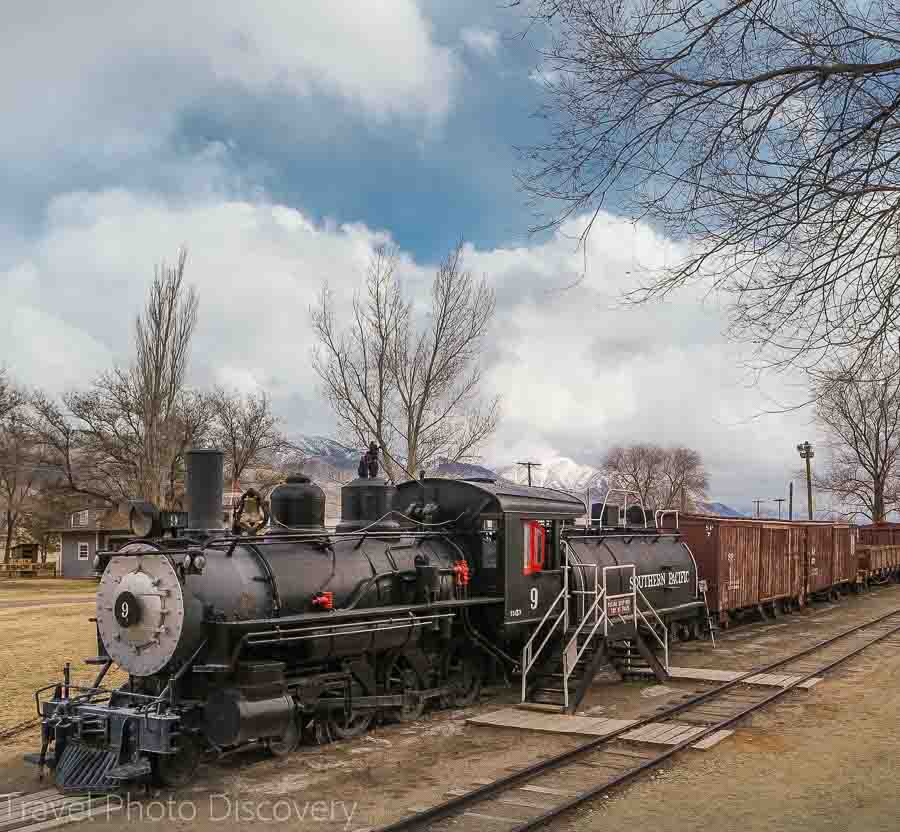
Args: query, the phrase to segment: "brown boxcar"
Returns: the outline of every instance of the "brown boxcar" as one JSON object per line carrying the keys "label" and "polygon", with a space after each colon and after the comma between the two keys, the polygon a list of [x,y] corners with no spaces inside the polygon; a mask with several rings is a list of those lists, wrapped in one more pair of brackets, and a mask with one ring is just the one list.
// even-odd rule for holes
{"label": "brown boxcar", "polygon": [[807,593],[822,592],[827,590],[834,585],[834,562],[835,558],[834,529],[832,524],[825,522],[808,521],[801,524],[805,535],[806,587]]}
{"label": "brown boxcar", "polygon": [[876,576],[887,576],[900,570],[900,524],[883,522],[858,527],[858,567],[864,574]]}
{"label": "brown boxcar", "polygon": [[[849,524],[811,521],[792,522],[744,518],[729,518],[706,515],[681,515],[680,528],[697,561],[700,578],[707,581],[709,607],[724,622],[729,613],[787,599],[805,601],[810,594],[827,592],[836,586],[856,582],[858,570],[854,531]],[[884,569],[884,555],[872,549],[879,568]],[[900,554],[899,545],[895,547],[874,547],[880,550],[894,549]]]}
{"label": "brown boxcar", "polygon": [[833,572],[832,576],[834,584],[856,584],[858,568],[855,547],[856,537],[855,530],[848,524],[833,524],[834,551]]}
{"label": "brown boxcar", "polygon": [[788,523],[763,522],[761,526],[760,555],[759,603],[791,598],[801,598],[803,594],[803,580],[802,545],[800,529]]}
{"label": "brown boxcar", "polygon": [[711,611],[717,612],[720,620],[725,622],[728,612],[756,606],[759,602],[761,523],[749,519],[729,518],[707,515],[682,515],[679,519],[680,529],[697,562],[699,577],[708,583],[707,598]]}
{"label": "brown boxcar", "polygon": [[880,522],[867,525],[859,526],[858,531],[859,544],[868,546],[877,545],[900,545],[900,524],[885,522]]}

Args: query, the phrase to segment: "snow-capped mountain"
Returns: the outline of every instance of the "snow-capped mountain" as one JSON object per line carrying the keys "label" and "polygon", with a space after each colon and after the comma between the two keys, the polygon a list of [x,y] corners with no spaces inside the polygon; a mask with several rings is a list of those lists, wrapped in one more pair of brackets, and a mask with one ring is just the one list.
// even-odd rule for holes
{"label": "snow-capped mountain", "polygon": [[[595,467],[577,462],[567,457],[561,457],[543,462],[540,467],[531,468],[532,485],[569,491],[582,495],[590,489],[592,496],[601,498],[606,493],[608,486],[605,476]],[[525,466],[512,465],[498,469],[499,475],[514,482],[524,484],[529,480]]]}
{"label": "snow-capped mountain", "polygon": [[304,457],[340,469],[351,469],[355,471],[363,451],[358,449],[350,448],[335,440],[320,436],[299,436],[292,440]]}
{"label": "snow-capped mountain", "polygon": [[[355,477],[362,449],[350,448],[334,440],[319,436],[305,436],[294,440],[305,458],[304,468],[329,494],[329,503],[339,504],[340,484]],[[584,500],[589,489],[591,503],[602,502],[609,486],[606,478],[600,470],[567,457],[559,457],[542,462],[540,467],[532,467],[532,485],[567,491]],[[504,479],[521,484],[527,483],[527,469],[515,464],[494,468],[488,464],[484,465],[443,461],[428,471],[429,475],[461,479]],[[700,512],[728,517],[742,517],[742,513],[720,502],[707,501],[697,504]]]}
{"label": "snow-capped mountain", "polygon": [[443,461],[429,471],[429,475],[434,476],[458,479],[495,479],[499,476],[495,471],[487,467],[471,463],[455,462]]}

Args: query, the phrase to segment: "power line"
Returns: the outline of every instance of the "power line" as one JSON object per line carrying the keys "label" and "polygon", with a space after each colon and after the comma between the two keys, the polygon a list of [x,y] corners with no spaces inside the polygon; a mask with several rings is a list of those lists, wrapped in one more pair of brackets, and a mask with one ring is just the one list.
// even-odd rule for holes
{"label": "power line", "polygon": [[527,468],[528,476],[528,485],[531,486],[532,484],[532,477],[531,472],[533,467],[541,467],[541,463],[534,462],[530,461],[521,461],[516,463],[518,465],[523,466]]}

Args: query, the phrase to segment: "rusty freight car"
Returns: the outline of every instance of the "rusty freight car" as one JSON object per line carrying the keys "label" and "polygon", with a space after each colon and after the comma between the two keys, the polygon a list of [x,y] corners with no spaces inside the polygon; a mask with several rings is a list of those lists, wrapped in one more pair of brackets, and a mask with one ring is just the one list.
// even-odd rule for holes
{"label": "rusty freight car", "polygon": [[[760,602],[760,555],[763,524],[749,519],[720,517],[711,515],[682,515],[679,519],[680,529],[698,564],[698,573],[708,584],[707,598],[711,612],[719,618],[720,623],[725,624],[740,610],[756,608]],[[767,586],[779,584],[780,577],[767,570],[765,579]]]}
{"label": "rusty freight car", "polygon": [[804,596],[804,538],[801,529],[791,523],[761,521],[760,571],[759,603],[779,603],[784,609],[788,602],[800,602]]}
{"label": "rusty freight car", "polygon": [[900,574],[900,524],[881,522],[858,527],[857,565],[860,571],[866,578],[885,579]]}
{"label": "rusty freight car", "polygon": [[[709,607],[723,625],[743,610],[787,610],[805,604],[809,596],[835,595],[838,589],[850,587],[857,582],[858,571],[854,530],[847,523],[777,521],[768,519],[730,518],[707,515],[683,515],[680,519],[681,530],[697,561],[700,577],[707,581]],[[881,553],[873,553],[876,558],[884,559]]]}

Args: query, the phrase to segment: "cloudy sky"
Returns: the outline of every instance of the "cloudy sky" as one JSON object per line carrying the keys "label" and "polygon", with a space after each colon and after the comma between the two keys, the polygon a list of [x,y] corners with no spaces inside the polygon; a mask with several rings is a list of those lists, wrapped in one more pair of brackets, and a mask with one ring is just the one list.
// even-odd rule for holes
{"label": "cloudy sky", "polygon": [[578,219],[552,236],[528,236],[533,210],[515,184],[515,147],[541,138],[542,122],[532,116],[543,100],[536,31],[523,38],[525,20],[504,4],[350,0],[316,4],[273,2],[264,7],[229,0],[127,4],[86,0],[73,4],[35,2],[8,8],[0,41],[0,96],[6,103],[0,153],[0,360],[20,381],[59,392],[89,382],[100,370],[128,360],[132,324],[156,261],[189,246],[189,278],[200,290],[201,312],[192,369],[194,383],[267,389],[291,432],[334,433],[311,372],[309,307],[324,280],[346,298],[358,284],[373,246],[390,239],[401,248],[409,287],[426,286],[434,265],[458,237],[467,240],[466,264],[491,282],[498,295],[497,320],[485,353],[487,392],[503,394],[505,418],[499,434],[483,453],[490,464],[565,456],[593,465],[610,444],[637,440],[696,446],[709,462],[713,497],[746,509],[754,498],[781,496],[796,465],[794,445],[813,433],[808,412],[759,417],[761,411],[804,399],[803,386],[777,377],[755,387],[743,367],[744,354],[723,339],[723,301],[695,289],[652,307],[633,309],[618,302],[643,269],[671,258],[678,245],[611,213],[600,217],[585,252],[577,250]]}

